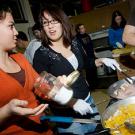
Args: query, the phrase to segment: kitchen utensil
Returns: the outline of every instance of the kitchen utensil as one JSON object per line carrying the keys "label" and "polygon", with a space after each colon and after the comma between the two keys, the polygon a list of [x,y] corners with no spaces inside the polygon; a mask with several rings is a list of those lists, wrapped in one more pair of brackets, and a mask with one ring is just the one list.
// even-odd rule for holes
{"label": "kitchen utensil", "polygon": [[128,77],[124,79],[130,84],[135,84],[135,80],[125,73],[126,72],[121,71],[122,74],[126,77]]}
{"label": "kitchen utensil", "polygon": [[[112,132],[116,131],[117,132],[118,131],[119,133],[119,128],[121,127],[125,127],[129,130],[133,132],[135,132],[135,124],[133,124],[129,122],[126,122],[129,120],[127,120],[122,124],[116,126],[118,127],[110,129],[110,131],[114,131]],[[109,128],[108,127],[108,129],[109,129]]]}
{"label": "kitchen utensil", "polygon": [[[120,80],[114,83],[109,87],[107,91],[110,96],[111,97],[117,99],[121,99],[123,98],[115,94],[115,91],[119,89],[121,86],[123,84],[127,82],[124,78],[123,80]],[[129,78],[132,78],[134,80],[135,80],[135,76],[131,77]],[[128,98],[128,95],[127,96]]]}
{"label": "kitchen utensil", "polygon": [[87,119],[81,119],[70,117],[56,116],[41,116],[40,120],[42,120],[40,121],[48,120],[52,122],[68,123],[76,122],[79,123],[92,123],[101,124],[100,121],[101,120]]}
{"label": "kitchen utensil", "polygon": [[134,116],[132,117],[131,117],[124,122],[125,127],[132,132],[135,132],[135,116]]}
{"label": "kitchen utensil", "polygon": [[130,122],[125,122],[124,124],[126,128],[133,132],[135,132],[135,124],[131,124]]}
{"label": "kitchen utensil", "polygon": [[114,66],[117,70],[119,72],[125,76],[126,77],[125,80],[130,84],[135,84],[135,80],[132,78],[122,70],[119,70],[114,64]]}
{"label": "kitchen utensil", "polygon": [[[60,123],[74,123],[72,122],[79,123],[87,124],[94,123],[99,125],[103,125],[102,124],[100,120],[88,119],[81,119],[70,117],[56,116],[41,116],[40,120],[43,121],[57,122]],[[111,131],[117,131],[118,127],[114,129],[104,128],[101,130],[95,133],[87,133],[90,135],[97,135],[108,132],[109,133]]]}
{"label": "kitchen utensil", "polygon": [[[43,116],[39,119],[42,121],[46,121],[44,120],[52,122],[66,123],[70,123],[74,122],[79,123],[77,122],[82,123],[87,124],[85,123],[89,124],[87,123],[91,124],[90,123],[102,124],[99,120],[89,119],[79,119],[71,117],[67,117],[57,116]],[[106,128],[105,128],[102,130],[94,134],[96,135],[101,134],[107,132],[113,131],[114,132],[119,132],[118,129],[126,123],[122,124],[118,126],[117,127],[112,129]]]}
{"label": "kitchen utensil", "polygon": [[121,124],[116,126],[115,128],[110,128],[112,129],[106,128],[109,130],[114,132],[118,132],[119,134],[119,128],[121,127],[125,127],[129,130],[133,132],[135,132],[135,124],[133,124],[127,120],[125,120],[125,122]]}
{"label": "kitchen utensil", "polygon": [[116,128],[108,129],[110,128],[105,128],[105,122],[108,119],[115,114],[116,110],[117,110],[122,106],[124,105],[135,104],[135,95],[134,97],[130,97],[123,100],[120,100],[109,106],[104,112],[101,116],[101,122],[97,120],[91,119],[78,119],[70,117],[53,116],[43,116],[41,117],[41,121],[48,120],[52,122],[56,122],[69,123],[75,122],[84,123],[97,123],[98,125],[102,124],[102,125],[104,128],[104,129],[99,131],[95,133],[89,133],[89,135],[99,135],[103,134],[105,135],[105,132],[112,132],[112,131],[116,133],[119,133],[119,128],[124,125],[126,126],[127,123],[125,123],[129,121],[127,121],[124,123],[120,125],[119,124]]}

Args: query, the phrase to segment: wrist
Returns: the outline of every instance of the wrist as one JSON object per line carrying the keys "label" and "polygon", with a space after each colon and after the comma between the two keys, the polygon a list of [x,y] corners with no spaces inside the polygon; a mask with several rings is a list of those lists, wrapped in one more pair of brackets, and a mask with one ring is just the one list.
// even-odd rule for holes
{"label": "wrist", "polygon": [[116,45],[119,45],[121,43],[117,42],[116,41]]}
{"label": "wrist", "polygon": [[58,103],[63,105],[68,103],[71,99],[73,95],[73,93],[72,89],[67,88],[64,86],[62,86],[55,96],[53,98],[54,101],[58,102]]}
{"label": "wrist", "polygon": [[123,46],[120,42],[116,42],[117,47],[119,48],[123,48]]}
{"label": "wrist", "polygon": [[66,104],[70,107],[73,108],[74,105],[77,101],[77,99],[73,98]]}
{"label": "wrist", "polygon": [[12,115],[11,110],[8,103],[7,105],[6,103],[6,105],[2,107],[2,110],[4,111],[2,111],[5,116],[10,117]]}
{"label": "wrist", "polygon": [[102,63],[103,58],[99,58],[95,60],[95,63],[96,67],[99,67],[103,65],[103,61]]}
{"label": "wrist", "polygon": [[7,103],[6,105],[0,108],[0,124],[5,123],[7,119],[11,116],[11,110],[9,109],[9,105]]}

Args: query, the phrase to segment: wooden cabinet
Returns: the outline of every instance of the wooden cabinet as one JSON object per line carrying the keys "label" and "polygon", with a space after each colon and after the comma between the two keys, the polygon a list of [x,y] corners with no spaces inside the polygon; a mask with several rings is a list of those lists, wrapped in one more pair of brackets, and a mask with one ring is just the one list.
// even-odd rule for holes
{"label": "wooden cabinet", "polygon": [[85,26],[88,33],[99,31],[105,29],[109,27],[111,23],[112,12],[115,10],[117,10],[121,11],[121,12],[125,18],[127,18],[129,14],[129,4],[126,0],[126,2],[122,2],[111,5],[104,7],[98,9],[92,10],[86,13],[84,13],[80,15],[72,17],[70,19],[73,24],[83,23]]}

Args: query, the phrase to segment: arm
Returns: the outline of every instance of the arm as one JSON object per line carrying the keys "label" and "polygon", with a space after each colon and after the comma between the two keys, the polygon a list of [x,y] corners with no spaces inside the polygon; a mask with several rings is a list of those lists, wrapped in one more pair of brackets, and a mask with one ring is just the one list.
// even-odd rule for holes
{"label": "arm", "polygon": [[0,108],[0,124],[4,122],[6,119],[7,121],[7,119],[10,115],[10,114],[7,108],[7,105],[6,105]]}
{"label": "arm", "polygon": [[117,42],[115,39],[114,35],[114,31],[111,29],[109,29],[109,43],[113,48],[117,48],[116,42]]}
{"label": "arm", "polygon": [[135,26],[130,25],[126,25],[124,30],[123,37],[123,41],[127,44],[135,46]]}
{"label": "arm", "polygon": [[25,51],[24,54],[28,61],[32,64],[32,60],[30,55],[30,51],[32,43],[33,42],[30,42]]}
{"label": "arm", "polygon": [[127,44],[135,46],[135,6],[134,8],[135,4],[134,6],[133,1],[131,2],[133,6],[129,15],[128,22],[127,20],[127,25],[125,27],[123,35],[123,41]]}
{"label": "arm", "polygon": [[86,52],[83,47],[83,43],[81,39],[79,38],[77,38],[77,47],[78,47],[80,51],[82,56],[83,56],[84,60],[86,57]]}
{"label": "arm", "polygon": [[49,69],[49,62],[50,64],[49,60],[48,53],[44,51],[46,50],[43,51],[45,52],[40,51],[40,49],[38,49],[35,53],[33,61],[33,66],[35,70],[39,73],[41,73],[43,71],[48,71]]}
{"label": "arm", "polygon": [[96,59],[93,47],[93,44],[90,36],[88,35],[86,36],[88,36],[87,40],[88,40],[86,45],[84,47],[87,53],[88,65],[88,67],[96,67],[95,63],[95,59]]}
{"label": "arm", "polygon": [[97,58],[99,59],[95,59],[95,63],[96,67],[99,67],[103,65],[103,62],[100,60],[103,58]]}
{"label": "arm", "polygon": [[[77,44],[78,42],[78,47],[83,57],[84,61],[85,61],[87,57],[88,61],[88,64],[86,61],[85,64],[86,64],[85,67],[86,68],[94,67],[95,65],[95,56],[93,50],[92,46],[93,47],[91,40],[86,46],[88,47],[86,48],[83,47],[83,42],[82,41],[78,39]],[[94,56],[91,56],[92,55]]]}
{"label": "arm", "polygon": [[96,66],[98,67],[104,64],[105,65],[108,67],[110,67],[114,70],[118,69],[118,70],[122,71],[119,64],[115,59],[105,58],[98,58],[100,59],[96,59],[95,62]]}
{"label": "arm", "polygon": [[48,105],[42,104],[34,108],[27,108],[28,102],[24,100],[12,99],[11,101],[2,107],[0,109],[0,124],[1,124],[7,120],[10,116],[14,115],[27,116],[31,115],[35,116],[33,115],[37,115],[41,114]]}
{"label": "arm", "polygon": [[89,103],[88,103],[84,100],[80,99],[76,99],[72,98],[68,104],[69,106],[73,108],[73,110],[81,114],[82,115],[86,115],[88,113],[93,113],[93,109],[90,105]]}

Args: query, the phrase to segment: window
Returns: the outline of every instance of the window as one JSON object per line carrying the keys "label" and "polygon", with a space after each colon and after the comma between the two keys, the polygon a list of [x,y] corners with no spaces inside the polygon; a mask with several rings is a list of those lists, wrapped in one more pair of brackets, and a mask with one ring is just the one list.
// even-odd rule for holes
{"label": "window", "polygon": [[24,14],[23,9],[22,11],[22,6],[20,0],[8,0],[8,4],[12,10],[12,12],[14,19],[16,23],[27,23],[28,22],[25,17]]}

